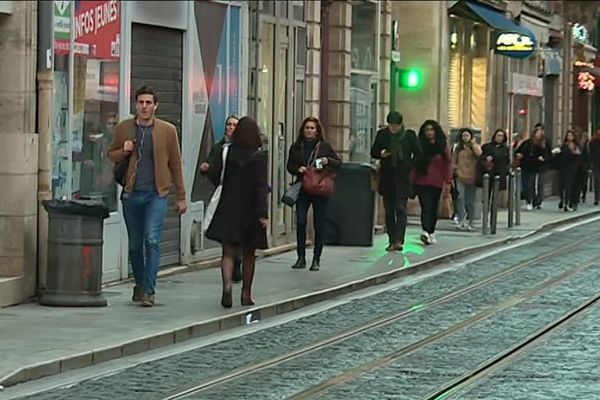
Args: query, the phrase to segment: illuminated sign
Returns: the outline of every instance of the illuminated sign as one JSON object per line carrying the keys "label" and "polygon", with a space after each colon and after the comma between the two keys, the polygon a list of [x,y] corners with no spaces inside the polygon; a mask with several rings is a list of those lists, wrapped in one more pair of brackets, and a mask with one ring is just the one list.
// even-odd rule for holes
{"label": "illuminated sign", "polygon": [[579,89],[584,90],[591,91],[594,89],[595,85],[595,80],[596,78],[589,72],[579,72],[578,75],[578,85]]}
{"label": "illuminated sign", "polygon": [[523,33],[507,32],[501,32],[496,38],[494,49],[496,53],[510,57],[517,58],[525,58],[530,56],[533,52],[535,48],[535,38]]}
{"label": "illuminated sign", "polygon": [[589,33],[586,27],[578,23],[577,23],[573,25],[572,30],[572,36],[574,40],[579,42],[582,43],[588,43],[589,41]]}
{"label": "illuminated sign", "polygon": [[584,67],[593,68],[595,64],[582,61],[575,61],[574,64],[575,67]]}

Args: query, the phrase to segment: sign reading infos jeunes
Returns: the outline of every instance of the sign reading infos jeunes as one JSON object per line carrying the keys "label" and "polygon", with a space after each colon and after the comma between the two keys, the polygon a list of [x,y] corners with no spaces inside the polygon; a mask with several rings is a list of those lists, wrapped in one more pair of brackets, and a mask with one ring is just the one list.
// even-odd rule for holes
{"label": "sign reading infos jeunes", "polygon": [[[74,49],[75,53],[98,59],[118,59],[120,55],[120,4],[118,0],[100,1],[89,0],[85,1],[78,0],[74,2],[75,7],[74,20],[75,37]],[[55,54],[66,55],[69,51],[71,24],[71,2],[54,0],[55,11],[54,24],[55,38]]]}
{"label": "sign reading infos jeunes", "polygon": [[494,44],[494,50],[496,54],[498,54],[514,58],[527,58],[535,51],[536,41],[534,36],[518,32],[501,32],[496,35],[496,38]]}

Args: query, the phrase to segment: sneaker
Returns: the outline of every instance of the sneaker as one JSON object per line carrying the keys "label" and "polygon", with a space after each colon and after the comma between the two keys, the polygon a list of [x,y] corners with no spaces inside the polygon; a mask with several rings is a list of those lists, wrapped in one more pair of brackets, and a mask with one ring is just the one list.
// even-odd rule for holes
{"label": "sneaker", "polygon": [[140,287],[136,285],[133,289],[132,301],[135,302],[141,302],[143,299],[144,292],[142,287]]}
{"label": "sneaker", "polygon": [[141,301],[142,303],[141,305],[144,307],[150,307],[154,306],[155,302],[155,296],[154,294],[150,295],[151,294],[144,293]]}
{"label": "sneaker", "polygon": [[463,221],[458,224],[457,229],[461,231],[465,231],[467,230],[467,226],[466,222]]}
{"label": "sneaker", "polygon": [[456,216],[452,218],[452,223],[455,225],[459,225],[459,222],[457,217]]}
{"label": "sneaker", "polygon": [[429,239],[431,244],[436,244],[437,242],[437,241],[436,237],[434,233],[433,233],[429,235]]}
{"label": "sneaker", "polygon": [[424,243],[422,244],[428,245],[431,243],[429,233],[428,233],[424,231],[420,236],[420,240]]}
{"label": "sneaker", "polygon": [[542,210],[542,206],[540,205],[539,205],[534,208],[537,210]]}
{"label": "sneaker", "polygon": [[533,208],[532,204],[527,204],[526,209],[529,211],[533,210]]}
{"label": "sneaker", "polygon": [[466,230],[469,232],[473,232],[475,229],[472,224],[468,224],[466,227]]}

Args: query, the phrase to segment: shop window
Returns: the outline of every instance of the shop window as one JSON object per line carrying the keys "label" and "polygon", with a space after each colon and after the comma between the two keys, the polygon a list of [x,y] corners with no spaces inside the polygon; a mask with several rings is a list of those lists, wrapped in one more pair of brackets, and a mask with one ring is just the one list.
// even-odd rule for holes
{"label": "shop window", "polygon": [[351,85],[350,122],[350,161],[370,162],[370,149],[374,136],[376,101],[376,86],[372,83],[373,79],[371,75],[351,74]]}
{"label": "shop window", "polygon": [[370,2],[361,2],[353,5],[352,9],[351,58],[351,66],[353,69],[377,71],[376,47],[378,42],[377,37],[377,4]]}
{"label": "shop window", "polygon": [[297,66],[305,67],[307,63],[307,38],[306,29],[300,28],[296,29],[297,35],[296,58]]}
{"label": "shop window", "polygon": [[[118,102],[120,47],[120,2],[87,1],[83,2],[65,2],[63,7],[60,28],[55,28],[55,73],[54,115],[52,143],[54,156],[52,173],[53,181],[53,197],[65,199],[86,199],[101,200],[114,212],[117,208],[117,188],[112,175],[112,164],[106,157],[106,152],[113,139],[114,128],[120,117],[118,113]],[[71,4],[75,4],[75,23],[71,24]],[[71,27],[74,27],[74,51],[70,47]],[[70,60],[72,56],[73,71],[69,70]]]}
{"label": "shop window", "polygon": [[305,15],[305,2],[301,0],[293,0],[291,1],[293,12],[293,19],[300,21],[304,21]]}

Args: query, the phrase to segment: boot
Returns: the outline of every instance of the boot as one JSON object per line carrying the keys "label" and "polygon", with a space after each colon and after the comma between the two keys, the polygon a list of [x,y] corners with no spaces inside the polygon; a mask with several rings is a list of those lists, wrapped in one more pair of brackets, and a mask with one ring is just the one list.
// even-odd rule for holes
{"label": "boot", "polygon": [[311,266],[309,270],[312,271],[319,271],[320,269],[320,259],[318,258],[314,258],[312,262]]}
{"label": "boot", "polygon": [[296,262],[291,268],[294,269],[301,269],[306,268],[306,261],[305,257],[298,257],[297,261]]}
{"label": "boot", "polygon": [[255,269],[255,263],[254,262],[250,263],[243,263],[243,280],[241,296],[241,302],[242,306],[251,306],[255,304],[252,298],[251,293],[251,289],[253,281]]}

